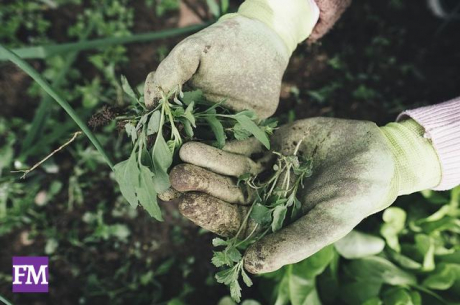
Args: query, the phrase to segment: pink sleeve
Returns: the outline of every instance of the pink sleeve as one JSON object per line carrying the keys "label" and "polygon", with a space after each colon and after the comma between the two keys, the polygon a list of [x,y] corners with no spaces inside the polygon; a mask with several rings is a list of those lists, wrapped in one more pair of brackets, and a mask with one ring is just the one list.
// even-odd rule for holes
{"label": "pink sleeve", "polygon": [[425,137],[431,139],[440,160],[442,171],[442,178],[440,184],[433,190],[446,190],[451,189],[460,184],[460,97],[440,104],[405,111],[398,116],[398,121],[408,116],[425,128]]}

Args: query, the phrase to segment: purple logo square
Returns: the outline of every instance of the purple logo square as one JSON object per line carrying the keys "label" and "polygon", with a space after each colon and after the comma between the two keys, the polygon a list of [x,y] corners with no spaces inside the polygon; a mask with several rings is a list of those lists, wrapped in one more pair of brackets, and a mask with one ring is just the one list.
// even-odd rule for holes
{"label": "purple logo square", "polygon": [[12,291],[16,293],[44,293],[48,292],[48,271],[49,262],[48,257],[13,257],[12,261],[13,273]]}

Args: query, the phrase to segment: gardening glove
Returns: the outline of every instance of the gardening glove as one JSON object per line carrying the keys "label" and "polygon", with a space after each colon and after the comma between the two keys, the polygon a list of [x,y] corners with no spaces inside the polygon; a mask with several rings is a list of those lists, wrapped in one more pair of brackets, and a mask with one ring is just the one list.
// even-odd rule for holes
{"label": "gardening glove", "polygon": [[261,118],[266,118],[274,113],[278,105],[282,78],[290,57],[297,44],[308,37],[318,19],[319,11],[313,0],[247,0],[240,7],[237,13],[225,15],[216,23],[180,42],[160,64],[155,72],[150,73],[147,77],[144,89],[145,104],[152,108],[161,97],[162,92],[168,92],[177,86],[186,83],[193,88],[202,90],[206,99],[215,102],[225,101],[225,106],[236,111],[251,109]]}
{"label": "gardening glove", "polygon": [[[424,129],[411,119],[398,123],[392,123],[380,128],[371,122],[326,118],[314,118],[297,121],[279,128],[271,138],[272,149],[287,156],[293,155],[297,145],[299,154],[311,159],[313,163],[312,176],[304,180],[304,187],[296,194],[301,203],[301,217],[289,225],[274,233],[267,235],[247,249],[244,259],[245,268],[252,273],[262,273],[274,271],[285,265],[298,262],[342,238],[365,218],[390,206],[398,196],[436,187],[441,179],[441,169],[438,157],[430,141],[423,137]],[[235,178],[245,173],[258,174],[267,165],[249,157],[262,148],[253,140],[230,144],[222,151],[204,144],[191,142],[184,145],[180,151],[180,158],[188,164],[180,164],[172,170],[170,177],[173,187],[182,192],[187,192],[180,198],[179,209],[183,215],[204,228],[222,235],[234,236],[247,212],[250,195],[235,185]]]}

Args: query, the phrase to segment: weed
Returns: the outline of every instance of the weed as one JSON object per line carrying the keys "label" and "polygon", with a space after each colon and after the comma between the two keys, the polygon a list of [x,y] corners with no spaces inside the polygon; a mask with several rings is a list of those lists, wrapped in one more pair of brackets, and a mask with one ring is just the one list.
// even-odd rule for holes
{"label": "weed", "polygon": [[[163,220],[157,202],[157,195],[166,191],[170,186],[168,172],[173,162],[173,157],[185,140],[200,139],[196,131],[205,130],[209,127],[213,133],[218,147],[222,148],[229,134],[236,139],[242,139],[254,135],[265,147],[269,148],[268,136],[276,125],[260,122],[252,111],[244,111],[234,114],[222,107],[225,101],[213,104],[206,101],[200,91],[182,92],[179,86],[169,92],[164,94],[154,109],[148,111],[143,102],[143,97],[136,90],[131,87],[125,77],[122,77],[122,85],[124,92],[133,100],[134,106],[130,111],[133,115],[124,115],[121,119],[125,122],[124,127],[133,144],[133,149],[128,160],[123,161],[115,165],[115,177],[120,186],[121,192],[131,205],[135,207],[140,203],[156,220]],[[148,137],[154,137],[153,145],[149,145]]]}

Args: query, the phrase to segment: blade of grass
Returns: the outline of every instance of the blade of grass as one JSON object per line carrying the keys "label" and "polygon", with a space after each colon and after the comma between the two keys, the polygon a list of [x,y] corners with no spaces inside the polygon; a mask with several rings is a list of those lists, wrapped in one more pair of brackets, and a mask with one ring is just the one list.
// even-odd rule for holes
{"label": "blade of grass", "polygon": [[0,301],[4,303],[6,305],[12,305],[12,303],[10,303],[7,299],[3,298],[0,294]]}
{"label": "blade of grass", "polygon": [[[124,37],[113,37],[83,41],[72,43],[67,43],[54,45],[30,47],[14,49],[13,52],[23,59],[43,59],[53,55],[65,53],[72,51],[80,51],[113,45],[125,44],[139,42],[151,41],[159,39],[167,38],[192,32],[195,32],[209,25],[211,23],[205,23],[201,24],[180,28],[148,33],[136,34]],[[0,54],[0,60],[5,60],[10,59],[4,54]]]}
{"label": "blade of grass", "polygon": [[14,53],[0,44],[0,54],[2,53],[6,58],[15,64],[31,77],[41,86],[43,90],[51,96],[69,115],[75,122],[84,133],[99,152],[104,158],[109,167],[113,170],[113,165],[109,158],[102,147],[99,141],[74,110],[67,101],[62,98],[37,71],[26,62],[19,57]]}

